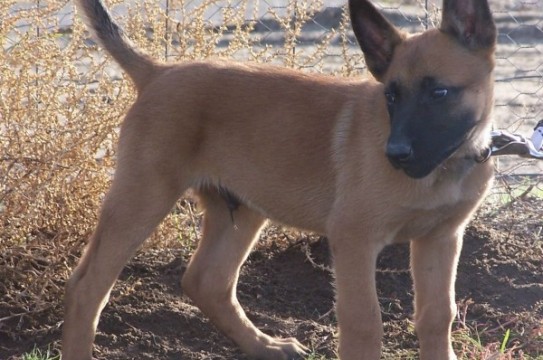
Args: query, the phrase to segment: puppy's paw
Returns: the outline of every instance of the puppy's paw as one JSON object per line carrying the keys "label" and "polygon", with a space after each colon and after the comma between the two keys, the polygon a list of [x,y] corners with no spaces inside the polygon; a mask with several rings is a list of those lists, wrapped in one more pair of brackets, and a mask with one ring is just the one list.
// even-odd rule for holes
{"label": "puppy's paw", "polygon": [[277,338],[267,337],[265,342],[261,343],[262,346],[251,352],[252,358],[260,360],[303,360],[307,354],[308,349],[294,338],[281,339]]}

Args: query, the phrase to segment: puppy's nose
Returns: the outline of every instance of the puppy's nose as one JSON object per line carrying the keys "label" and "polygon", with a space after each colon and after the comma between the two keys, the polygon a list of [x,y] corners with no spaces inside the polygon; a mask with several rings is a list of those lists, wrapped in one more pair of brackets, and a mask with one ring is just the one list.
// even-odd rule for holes
{"label": "puppy's nose", "polygon": [[388,143],[386,149],[386,154],[389,160],[395,168],[399,168],[405,166],[413,157],[413,151],[412,146],[406,143]]}

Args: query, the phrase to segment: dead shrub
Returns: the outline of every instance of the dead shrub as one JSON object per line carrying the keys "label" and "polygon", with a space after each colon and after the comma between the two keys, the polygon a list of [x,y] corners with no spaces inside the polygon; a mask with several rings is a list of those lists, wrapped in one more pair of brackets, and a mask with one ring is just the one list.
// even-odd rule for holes
{"label": "dead shrub", "polygon": [[[0,2],[0,13],[5,14],[0,22],[0,117],[0,262],[1,292],[9,294],[18,289],[21,295],[3,297],[0,301],[31,312],[57,305],[63,284],[80,253],[95,224],[101,201],[109,185],[115,164],[115,155],[119,124],[135,96],[134,88],[102,49],[97,49],[69,1],[64,0],[36,1],[23,3],[11,0]],[[352,56],[347,35],[347,17],[343,16],[339,26],[313,42],[314,46],[295,48],[304,26],[310,25],[314,14],[323,6],[322,2],[290,1],[287,8],[270,8],[263,16],[253,2],[207,0],[191,7],[180,1],[169,0],[168,9],[160,8],[156,2],[137,2],[126,8],[118,0],[109,2],[116,20],[122,25],[135,43],[158,59],[174,61],[221,57],[270,63],[299,68],[311,67],[312,71],[322,71],[325,49],[334,40],[340,51],[337,56],[342,64],[338,72],[353,74],[360,63],[361,55]],[[190,248],[197,233],[198,218],[190,202],[181,201],[155,234],[150,244],[175,245]]]}

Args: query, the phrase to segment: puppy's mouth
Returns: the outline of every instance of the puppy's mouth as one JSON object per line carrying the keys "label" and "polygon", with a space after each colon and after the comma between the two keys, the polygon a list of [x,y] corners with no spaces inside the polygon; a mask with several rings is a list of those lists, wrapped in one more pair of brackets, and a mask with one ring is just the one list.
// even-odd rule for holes
{"label": "puppy's mouth", "polygon": [[401,170],[408,176],[414,179],[422,179],[429,175],[441,165],[453,156],[466,141],[469,137],[469,134],[466,135],[451,143],[446,146],[432,150],[424,150],[422,146],[418,146],[414,145],[409,151],[405,149],[404,154],[401,158],[390,156],[387,152],[387,156],[392,165],[397,169]]}

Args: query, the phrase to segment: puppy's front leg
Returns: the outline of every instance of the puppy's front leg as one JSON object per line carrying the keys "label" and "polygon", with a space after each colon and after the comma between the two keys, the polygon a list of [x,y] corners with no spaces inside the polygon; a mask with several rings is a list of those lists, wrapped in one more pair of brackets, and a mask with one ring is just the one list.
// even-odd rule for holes
{"label": "puppy's front leg", "polygon": [[454,284],[456,276],[456,270],[462,243],[463,227],[446,225],[425,238],[411,241],[411,267],[415,288],[415,329],[420,342],[420,360],[452,360],[456,359],[451,343],[451,326],[456,313]]}
{"label": "puppy's front leg", "polygon": [[[376,360],[380,358],[382,337],[383,333],[380,309],[377,296],[375,281],[375,271],[377,255],[382,248],[381,244],[369,237],[364,238],[360,231],[353,231],[347,227],[339,226],[344,234],[334,231],[330,234],[330,242],[334,260],[336,288],[337,294],[336,307],[339,329],[339,359],[344,360]],[[346,230],[351,234],[345,234]]]}

